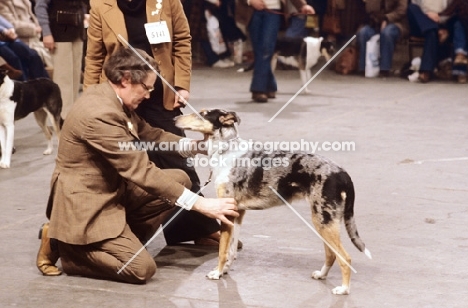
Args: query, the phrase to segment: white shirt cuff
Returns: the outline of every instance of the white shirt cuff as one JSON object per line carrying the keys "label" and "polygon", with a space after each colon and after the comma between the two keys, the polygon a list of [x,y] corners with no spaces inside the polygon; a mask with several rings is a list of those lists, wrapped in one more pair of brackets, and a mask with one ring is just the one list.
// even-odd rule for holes
{"label": "white shirt cuff", "polygon": [[183,158],[194,157],[195,155],[193,152],[195,144],[192,142],[193,140],[189,138],[183,138],[179,140],[179,153]]}
{"label": "white shirt cuff", "polygon": [[176,205],[185,209],[186,210],[191,210],[196,201],[197,201],[199,197],[200,196],[185,188],[182,194],[177,200],[175,203]]}

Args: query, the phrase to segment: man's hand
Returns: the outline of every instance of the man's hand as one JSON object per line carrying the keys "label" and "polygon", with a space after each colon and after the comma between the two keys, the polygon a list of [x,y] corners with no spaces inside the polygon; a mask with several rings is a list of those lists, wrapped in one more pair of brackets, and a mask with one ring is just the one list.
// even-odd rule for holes
{"label": "man's hand", "polygon": [[440,21],[440,17],[438,13],[432,12],[428,12],[426,15],[432,20],[437,23],[441,22]]}
{"label": "man's hand", "polygon": [[44,47],[48,49],[49,51],[53,52],[55,48],[55,43],[54,39],[52,35],[48,35],[43,37],[43,41]]}
{"label": "man's hand", "polygon": [[250,6],[251,6],[256,10],[262,10],[266,9],[266,6],[263,0],[250,0]]}
{"label": "man's hand", "polygon": [[315,14],[315,11],[312,6],[308,5],[304,5],[301,9],[301,13],[304,14],[311,14],[309,15]]}
{"label": "man's hand", "polygon": [[13,41],[18,37],[14,28],[9,28],[11,29],[5,29],[2,33],[8,41],[9,40]]}
{"label": "man's hand", "polygon": [[186,102],[188,101],[189,97],[189,93],[187,90],[181,89],[176,92],[180,95],[175,94],[174,108],[178,108],[182,107],[182,108],[186,106]]}
{"label": "man's hand", "polygon": [[192,209],[203,214],[208,217],[218,219],[223,223],[228,225],[233,226],[233,224],[226,216],[234,217],[238,217],[239,215],[237,211],[236,201],[232,198],[219,198],[217,199],[213,198],[209,198],[199,197],[195,204],[193,205]]}

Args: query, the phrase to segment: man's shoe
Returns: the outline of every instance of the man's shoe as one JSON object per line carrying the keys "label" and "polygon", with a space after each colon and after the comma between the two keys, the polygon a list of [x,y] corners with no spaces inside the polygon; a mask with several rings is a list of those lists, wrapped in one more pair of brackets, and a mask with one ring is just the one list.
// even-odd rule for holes
{"label": "man's shoe", "polygon": [[[220,237],[220,232],[215,232],[206,237],[201,238],[194,240],[194,244],[200,246],[204,246],[219,247]],[[243,243],[239,240],[238,239],[237,249],[242,249],[243,247]]]}
{"label": "man's shoe", "polygon": [[41,244],[37,255],[37,259],[36,263],[38,268],[42,273],[43,275],[48,276],[56,276],[61,275],[62,272],[54,265],[58,261],[59,257],[58,251],[54,251],[51,246],[51,242],[49,236],[48,238],[48,233],[49,223],[43,224],[39,233],[39,239],[41,239]]}
{"label": "man's shoe", "polygon": [[462,84],[466,84],[467,82],[467,76],[465,75],[458,75],[457,80],[458,78],[458,83]]}
{"label": "man's shoe", "polygon": [[254,92],[253,91],[252,96],[253,101],[260,103],[264,103],[268,101],[268,97],[267,94],[260,92]]}
{"label": "man's shoe", "polygon": [[418,80],[422,83],[426,83],[430,81],[430,73],[426,71],[423,71],[419,73],[419,75]]}
{"label": "man's shoe", "polygon": [[9,71],[7,72],[7,76],[8,75],[10,79],[17,80],[23,75],[23,72],[14,68],[7,63],[6,63],[2,65],[1,64],[0,69]]}
{"label": "man's shoe", "polygon": [[468,63],[468,61],[467,56],[461,53],[457,53],[454,60],[454,65],[467,65]]}
{"label": "man's shoe", "polygon": [[267,98],[272,99],[276,98],[276,92],[268,92],[266,93],[267,97]]}
{"label": "man's shoe", "polygon": [[380,78],[386,78],[390,77],[390,71],[386,70],[380,70],[379,75]]}
{"label": "man's shoe", "polygon": [[212,67],[215,68],[228,68],[233,66],[234,65],[229,65],[231,64],[227,62],[222,60],[219,60],[213,64]]}

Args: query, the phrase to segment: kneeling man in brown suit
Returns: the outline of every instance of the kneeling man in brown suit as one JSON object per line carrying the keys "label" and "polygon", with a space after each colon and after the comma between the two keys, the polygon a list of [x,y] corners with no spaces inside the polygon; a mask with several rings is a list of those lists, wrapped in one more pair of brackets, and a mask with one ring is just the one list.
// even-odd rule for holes
{"label": "kneeling man in brown suit", "polygon": [[153,89],[157,75],[146,63],[156,68],[155,60],[139,49],[137,54],[129,49],[121,48],[109,58],[104,69],[108,82],[89,87],[74,104],[62,128],[55,169],[51,181],[51,190],[46,213],[50,221],[42,227],[40,234],[42,240],[37,259],[37,266],[44,275],[60,275],[61,271],[54,265],[60,256],[64,273],[133,283],[144,283],[154,275],[156,268],[155,260],[145,249],[136,254],[153,235],[176,205],[188,210],[193,210],[231,225],[226,216],[237,217],[237,208],[233,198],[210,199],[199,196],[188,189],[191,185],[189,178],[183,171],[175,169],[158,169],[148,158],[147,153],[129,146],[132,142],[150,141],[156,144],[170,143],[179,145],[171,155],[192,156],[202,152],[197,145],[200,141],[180,137],[149,125],[136,114],[135,110]]}

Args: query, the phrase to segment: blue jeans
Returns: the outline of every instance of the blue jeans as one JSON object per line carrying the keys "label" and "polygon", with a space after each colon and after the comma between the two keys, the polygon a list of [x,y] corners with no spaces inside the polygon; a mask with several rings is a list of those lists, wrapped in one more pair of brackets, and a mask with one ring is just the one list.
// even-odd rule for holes
{"label": "blue jeans", "polygon": [[250,87],[250,92],[277,92],[277,83],[271,67],[271,61],[274,51],[281,20],[281,15],[265,11],[259,11],[255,10],[248,27],[252,44],[252,48],[254,53],[254,64],[252,81]]}
{"label": "blue jeans", "polygon": [[465,55],[467,55],[467,51],[468,47],[467,42],[467,38],[466,34],[465,29],[460,21],[461,20],[456,19],[453,24],[453,46],[455,54],[461,53]]}
{"label": "blue jeans", "polygon": [[419,6],[414,4],[408,4],[407,14],[410,28],[410,33],[415,36],[424,37],[425,41],[424,42],[423,52],[421,58],[421,62],[420,71],[432,72],[435,68],[437,64],[438,35],[437,31],[439,26],[436,22],[433,21],[424,14]]}
{"label": "blue jeans", "polygon": [[0,42],[0,56],[3,57],[6,62],[16,69],[21,70],[23,73],[21,80],[25,81],[25,80],[38,78],[43,77],[50,78],[47,72],[45,69],[44,64],[38,53],[23,42],[19,40],[17,40],[10,42]]}
{"label": "blue jeans", "polygon": [[[385,28],[380,31],[380,71],[390,71],[392,67],[393,54],[395,49],[395,45],[401,34],[400,29],[394,24],[389,23]],[[359,57],[358,70],[362,72],[365,70],[366,44],[369,39],[378,32],[373,28],[367,25],[358,31],[357,36],[357,42],[359,49]]]}

